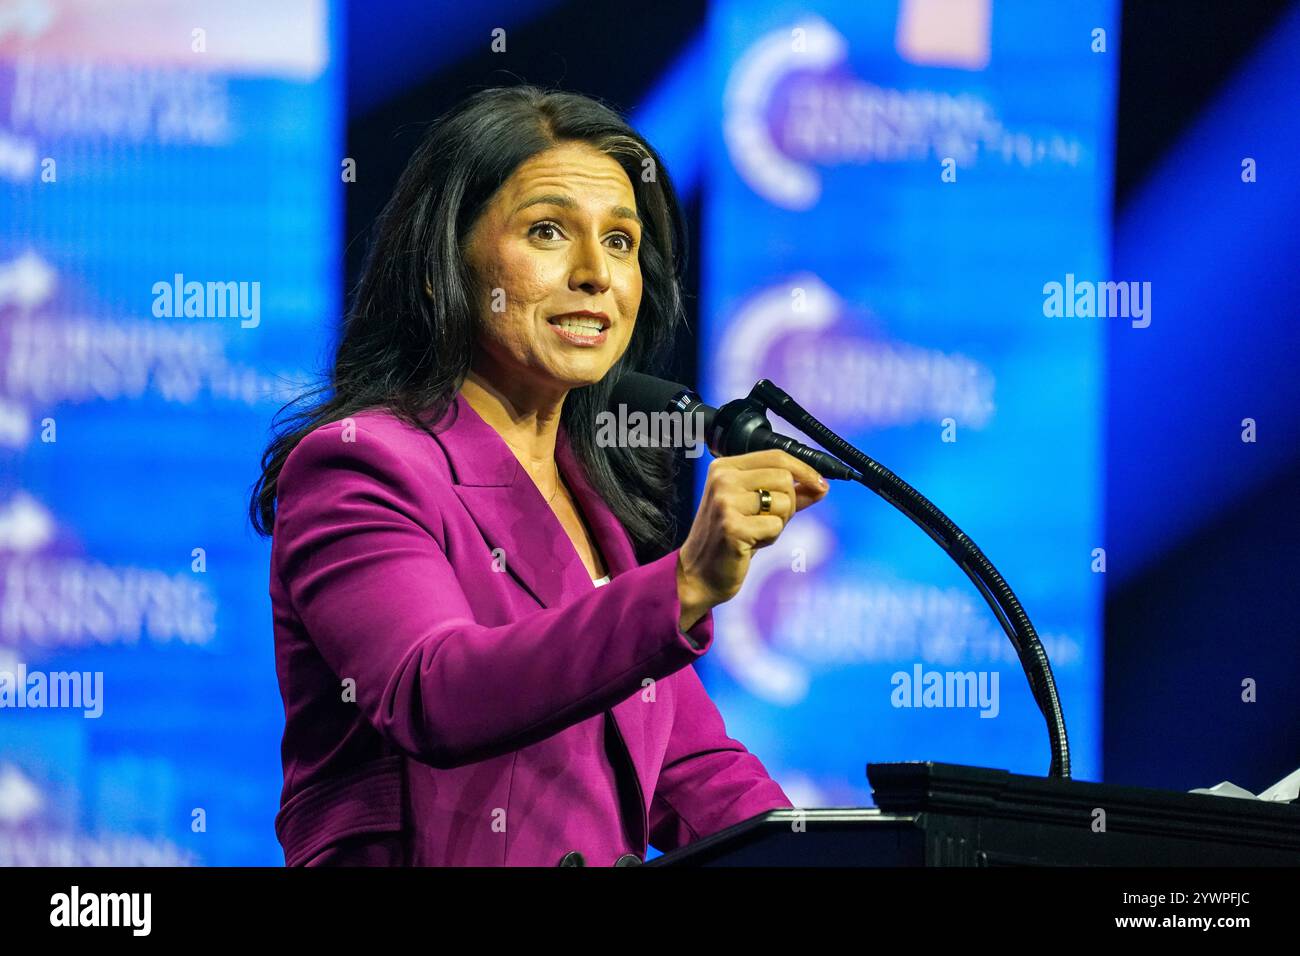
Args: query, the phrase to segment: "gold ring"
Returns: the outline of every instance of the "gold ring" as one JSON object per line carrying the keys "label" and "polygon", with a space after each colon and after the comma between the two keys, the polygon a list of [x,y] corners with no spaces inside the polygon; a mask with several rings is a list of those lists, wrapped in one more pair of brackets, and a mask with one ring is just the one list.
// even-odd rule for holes
{"label": "gold ring", "polygon": [[769,514],[771,511],[772,500],[771,491],[764,489],[758,489],[759,499],[759,514]]}

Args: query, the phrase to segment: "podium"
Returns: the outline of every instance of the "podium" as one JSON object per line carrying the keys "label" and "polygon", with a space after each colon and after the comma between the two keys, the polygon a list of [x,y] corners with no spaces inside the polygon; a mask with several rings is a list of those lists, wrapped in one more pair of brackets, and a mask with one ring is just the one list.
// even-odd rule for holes
{"label": "podium", "polygon": [[930,762],[868,764],[875,808],[782,809],[764,813],[644,864],[648,866],[787,866],[792,867],[901,866],[1300,866],[1300,805],[1019,775],[1000,770]]}

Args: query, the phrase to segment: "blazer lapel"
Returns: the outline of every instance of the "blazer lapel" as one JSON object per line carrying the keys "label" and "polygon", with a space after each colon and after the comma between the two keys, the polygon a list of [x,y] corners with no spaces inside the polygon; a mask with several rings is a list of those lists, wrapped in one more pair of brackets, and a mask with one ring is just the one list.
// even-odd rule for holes
{"label": "blazer lapel", "polygon": [[[453,470],[454,489],[492,549],[501,549],[507,570],[546,608],[557,607],[590,592],[594,587],[582,561],[554,513],[501,436],[480,417],[460,392],[448,414],[455,417],[434,434],[446,453]],[[588,480],[572,448],[563,424],[557,432],[556,461],[563,478],[572,493],[606,563],[611,579],[636,566],[635,550],[625,528]],[[645,767],[646,716],[638,692],[609,710],[634,769],[641,798],[641,853],[648,842],[645,795],[654,791],[654,783]]]}
{"label": "blazer lapel", "polygon": [[[433,431],[452,465],[454,489],[493,551],[499,549],[507,573],[513,575],[544,608],[557,607],[591,590],[593,585],[584,565],[558,518],[498,432],[480,417],[463,395],[458,392],[447,421]],[[635,552],[623,526],[588,481],[561,424],[557,433],[556,461],[562,477],[572,493],[592,533],[612,577],[636,565]]]}
{"label": "blazer lapel", "polygon": [[[612,580],[619,574],[637,566],[635,551],[630,536],[617,517],[587,480],[568,443],[567,435],[557,441],[557,457],[569,486],[582,508],[586,520],[602,552]],[[609,712],[634,772],[642,811],[639,823],[640,843],[638,851],[643,858],[648,844],[648,823],[649,801],[646,795],[654,793],[656,778],[648,769],[650,745],[646,705],[637,692],[610,708]],[[592,587],[584,573],[584,588]]]}

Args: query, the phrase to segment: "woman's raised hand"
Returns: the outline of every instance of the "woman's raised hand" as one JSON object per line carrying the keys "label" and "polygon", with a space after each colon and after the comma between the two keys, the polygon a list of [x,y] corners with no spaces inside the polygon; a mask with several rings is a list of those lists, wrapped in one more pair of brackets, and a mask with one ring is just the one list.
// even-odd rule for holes
{"label": "woman's raised hand", "polygon": [[[754,551],[774,543],[795,513],[823,499],[829,486],[814,468],[784,451],[774,449],[717,458],[710,463],[701,502],[685,542],[680,549],[677,572],[682,630],[689,629],[712,607],[730,600],[740,591]],[[760,513],[760,488],[771,493],[771,512]]]}

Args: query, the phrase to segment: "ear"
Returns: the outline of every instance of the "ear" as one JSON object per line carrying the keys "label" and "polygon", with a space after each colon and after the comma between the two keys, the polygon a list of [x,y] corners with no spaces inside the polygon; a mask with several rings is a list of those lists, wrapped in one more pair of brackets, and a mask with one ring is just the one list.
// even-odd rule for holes
{"label": "ear", "polygon": [[430,282],[426,277],[424,284],[424,289],[427,296],[431,299],[433,299],[433,291]]}

